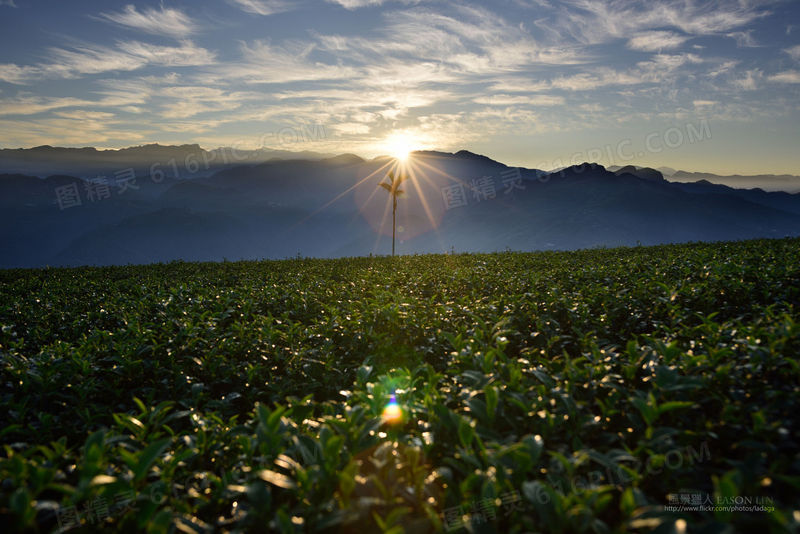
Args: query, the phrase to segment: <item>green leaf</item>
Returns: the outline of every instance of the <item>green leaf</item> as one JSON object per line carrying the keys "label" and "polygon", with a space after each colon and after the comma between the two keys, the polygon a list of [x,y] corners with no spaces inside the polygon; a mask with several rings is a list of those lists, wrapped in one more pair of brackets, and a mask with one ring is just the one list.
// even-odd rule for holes
{"label": "green leaf", "polygon": [[153,464],[169,445],[171,440],[168,438],[164,438],[149,445],[137,455],[137,463],[133,470],[134,476],[134,480],[138,482],[143,479]]}
{"label": "green leaf", "polygon": [[498,403],[498,396],[497,389],[491,385],[487,385],[484,389],[486,400],[486,413],[489,418],[494,418]]}
{"label": "green leaf", "polygon": [[[658,411],[657,409],[659,415],[670,411],[686,408],[693,406],[695,402],[689,401],[670,401],[658,405]],[[664,425],[663,421],[661,424]]]}
{"label": "green leaf", "polygon": [[628,518],[632,516],[636,508],[636,503],[633,491],[633,489],[629,487],[624,490],[621,496],[620,503],[620,509],[624,517]]}
{"label": "green leaf", "polygon": [[651,399],[646,399],[639,397],[635,397],[631,399],[631,403],[637,408],[641,415],[647,426],[652,426],[657,416],[657,410],[650,403]]}
{"label": "green leaf", "polygon": [[258,476],[263,480],[278,487],[289,489],[296,487],[295,483],[292,479],[285,475],[271,470],[266,469],[259,471]]}
{"label": "green leaf", "polygon": [[470,423],[470,422],[463,418],[460,418],[458,425],[458,434],[460,442],[465,448],[469,448],[473,440],[474,436],[474,429]]}

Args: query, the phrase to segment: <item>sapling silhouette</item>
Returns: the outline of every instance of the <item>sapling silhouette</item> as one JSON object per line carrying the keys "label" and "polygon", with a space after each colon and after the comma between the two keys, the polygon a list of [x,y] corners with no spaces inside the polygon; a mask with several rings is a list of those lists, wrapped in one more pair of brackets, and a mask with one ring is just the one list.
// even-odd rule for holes
{"label": "sapling silhouette", "polygon": [[404,193],[403,189],[399,189],[399,185],[409,177],[405,176],[397,176],[391,171],[387,176],[389,182],[382,182],[378,185],[387,190],[392,197],[393,205],[393,209],[392,214],[393,218],[392,233],[392,256],[395,257],[395,244],[396,222],[397,197]]}

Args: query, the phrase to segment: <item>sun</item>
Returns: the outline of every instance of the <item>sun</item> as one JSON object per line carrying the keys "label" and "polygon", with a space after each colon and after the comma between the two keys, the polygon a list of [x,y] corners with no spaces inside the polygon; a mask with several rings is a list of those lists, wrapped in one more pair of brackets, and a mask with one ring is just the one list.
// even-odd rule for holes
{"label": "sun", "polygon": [[399,134],[393,134],[386,139],[384,144],[391,156],[400,161],[406,161],[412,151],[416,149],[414,140],[407,134],[397,133]]}

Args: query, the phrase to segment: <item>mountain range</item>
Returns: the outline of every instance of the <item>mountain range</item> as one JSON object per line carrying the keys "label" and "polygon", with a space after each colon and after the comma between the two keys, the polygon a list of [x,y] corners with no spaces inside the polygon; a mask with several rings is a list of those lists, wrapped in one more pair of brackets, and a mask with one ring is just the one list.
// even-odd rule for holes
{"label": "mountain range", "polygon": [[[755,175],[721,175],[703,172],[692,172],[663,167],[657,169],[666,179],[673,182],[690,183],[701,181],[706,181],[713,184],[724,185],[735,188],[751,189],[756,188],[766,191],[782,191],[792,193],[800,192],[800,176],[767,174]],[[610,166],[608,170],[617,171],[622,166]]]}
{"label": "mountain range", "polygon": [[[195,145],[168,147],[150,145],[127,152],[43,147],[17,152],[16,161],[28,161],[28,169],[65,165],[51,175],[0,170],[0,255],[0,267],[21,267],[123,264],[181,260],[211,261],[302,256],[333,257],[389,253],[391,249],[391,201],[379,184],[391,170],[411,176],[397,205],[397,253],[575,249],[592,247],[791,236],[800,235],[800,194],[728,187],[705,179],[685,183],[667,180],[660,170],[633,166],[609,168],[590,162],[551,172],[509,166],[472,152],[415,151],[402,169],[388,156],[366,160],[354,155],[240,153],[251,160],[220,160],[194,173],[172,173],[171,159],[185,162],[187,154],[212,157]],[[73,159],[71,165],[61,164],[53,151],[66,151]],[[8,150],[1,150],[0,164],[5,165]]]}
{"label": "mountain range", "polygon": [[280,149],[263,148],[254,150],[229,147],[206,150],[195,144],[174,146],[153,144],[127,148],[100,150],[93,147],[75,148],[54,147],[47,145],[26,149],[0,149],[0,173],[34,175],[42,178],[55,174],[59,174],[87,178],[116,174],[132,168],[137,175],[162,174],[180,178],[194,178],[208,175],[223,169],[245,164],[260,163],[276,159],[319,159],[332,157],[334,155],[307,151],[298,152]]}

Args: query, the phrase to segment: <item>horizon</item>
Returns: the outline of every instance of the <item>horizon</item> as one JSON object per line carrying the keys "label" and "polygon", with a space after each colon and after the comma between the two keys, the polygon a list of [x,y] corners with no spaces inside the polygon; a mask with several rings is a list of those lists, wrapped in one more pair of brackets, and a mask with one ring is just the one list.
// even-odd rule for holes
{"label": "horizon", "polygon": [[[800,174],[763,172],[755,174],[747,174],[737,173],[725,175],[701,169],[663,166],[655,167],[640,164],[636,161],[629,161],[625,163],[606,165],[597,161],[576,161],[559,167],[547,168],[534,168],[511,165],[488,154],[483,154],[466,149],[443,150],[436,148],[411,150],[402,159],[410,158],[416,153],[432,152],[453,155],[463,152],[467,152],[479,156],[485,157],[511,168],[517,167],[529,170],[537,170],[549,173],[557,172],[565,168],[587,164],[597,164],[607,168],[633,166],[639,168],[651,168],[663,173],[662,169],[669,169],[678,172],[706,175],[716,175],[721,177],[780,176],[800,177]],[[99,152],[104,151],[117,151],[158,146],[162,148],[180,148],[186,146],[196,146],[201,150],[208,152],[229,149],[246,151],[251,150],[278,151],[293,151],[266,146],[253,149],[237,149],[236,147],[224,146],[205,147],[197,143],[172,144],[172,145],[155,142],[121,147],[71,146],[42,145],[30,147],[0,147],[0,150],[31,150],[41,148],[66,149],[93,149]],[[367,162],[387,158],[399,159],[390,153],[367,156],[353,152],[325,153],[318,152],[322,159],[330,159],[350,155],[358,157]],[[304,151],[297,151],[296,154],[302,155]],[[671,175],[663,176],[669,180]],[[277,157],[275,159],[283,160],[285,158]],[[241,165],[250,165],[243,161]],[[299,157],[296,159],[308,159]]]}
{"label": "horizon", "polygon": [[800,48],[797,25],[800,5],[782,0],[749,1],[717,0],[707,2],[619,0],[532,1],[490,6],[429,1],[331,0],[323,3],[235,0],[224,2],[86,2],[78,6],[55,3],[43,11],[27,0],[4,0],[0,5],[4,29],[0,57],[0,146],[126,147],[143,144],[223,146],[355,154],[367,158],[419,149],[486,154],[507,165],[548,170],[587,160],[607,166],[634,164],[724,175],[799,174]]}

